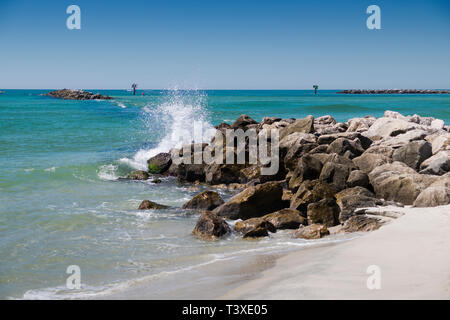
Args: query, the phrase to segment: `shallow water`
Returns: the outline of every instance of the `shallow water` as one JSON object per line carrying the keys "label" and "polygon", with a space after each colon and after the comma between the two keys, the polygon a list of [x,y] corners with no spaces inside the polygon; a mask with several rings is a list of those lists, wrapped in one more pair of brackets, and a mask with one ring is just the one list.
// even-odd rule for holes
{"label": "shallow water", "polygon": [[[187,283],[195,280],[179,275],[202,266],[265,252],[278,254],[310,244],[300,239],[291,239],[288,232],[280,232],[267,239],[256,241],[245,241],[233,235],[217,242],[203,242],[190,236],[198,215],[178,208],[198,192],[191,189],[189,185],[179,185],[174,178],[164,178],[161,184],[146,182],[130,182],[116,180],[136,168],[145,167],[145,162],[150,156],[178,145],[180,133],[185,129],[190,130],[194,123],[201,124],[205,132],[221,121],[231,122],[244,112],[259,121],[264,116],[303,117],[309,114],[316,116],[330,114],[340,121],[359,116],[371,115],[380,116],[386,109],[444,119],[448,125],[450,121],[450,95],[412,95],[360,96],[338,95],[331,91],[321,91],[317,97],[310,91],[146,91],[144,96],[132,96],[126,91],[99,91],[116,98],[111,101],[64,101],[41,96],[41,90],[6,90],[0,97],[0,298],[90,298],[119,292],[137,284],[151,283],[162,276],[169,280],[159,284],[159,289],[148,286],[147,295],[169,294],[170,288],[161,291],[161,286],[175,288],[174,279],[181,279]],[[69,290],[65,288],[68,265],[77,265],[81,268],[82,290]],[[146,212],[135,210],[144,198],[173,206],[166,210]],[[225,200],[234,194],[220,191]],[[331,238],[323,241],[336,241],[341,239]]]}

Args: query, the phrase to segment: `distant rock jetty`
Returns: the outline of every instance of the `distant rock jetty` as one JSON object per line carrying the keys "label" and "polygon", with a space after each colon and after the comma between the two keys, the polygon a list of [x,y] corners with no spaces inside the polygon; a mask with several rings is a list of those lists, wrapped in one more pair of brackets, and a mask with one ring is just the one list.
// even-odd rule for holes
{"label": "distant rock jetty", "polygon": [[450,91],[446,90],[434,90],[412,89],[381,89],[375,90],[355,89],[345,89],[347,90],[342,90],[336,93],[345,94],[450,94]]}
{"label": "distant rock jetty", "polygon": [[91,92],[80,90],[61,89],[63,90],[58,90],[52,91],[46,94],[43,95],[48,96],[49,96],[66,100],[96,100],[100,99],[105,100],[109,100],[114,99],[111,97],[106,95],[102,95],[98,93],[95,94]]}

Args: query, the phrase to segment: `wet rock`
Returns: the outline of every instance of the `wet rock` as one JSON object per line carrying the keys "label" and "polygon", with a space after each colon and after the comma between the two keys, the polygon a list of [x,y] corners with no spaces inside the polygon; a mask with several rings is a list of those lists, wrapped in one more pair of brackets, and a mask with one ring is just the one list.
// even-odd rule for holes
{"label": "wet rock", "polygon": [[413,141],[404,146],[401,147],[395,150],[393,154],[393,161],[399,161],[404,163],[415,170],[419,169],[421,163],[432,155],[432,147],[430,143],[423,140],[418,141]]}
{"label": "wet rock", "polygon": [[246,167],[244,165],[236,164],[217,164],[213,163],[205,167],[205,178],[206,182],[213,185],[217,184],[221,184],[240,183],[241,181],[241,175],[240,171]]}
{"label": "wet rock", "polygon": [[231,232],[231,228],[228,225],[223,218],[219,217],[211,211],[204,211],[198,220],[192,234],[197,237],[204,240],[215,240],[226,235]]}
{"label": "wet rock", "polygon": [[261,184],[255,186],[249,187],[233,197],[213,211],[218,215],[232,219],[248,219],[254,217],[260,217],[264,215],[278,210],[283,208],[284,202],[282,199],[283,190],[281,182],[269,182]]}
{"label": "wet rock", "polygon": [[297,229],[301,225],[306,225],[306,219],[300,215],[302,214],[298,210],[290,209],[286,208],[266,215],[261,218],[265,220],[272,224],[277,230],[284,229]]}
{"label": "wet rock", "polygon": [[327,227],[331,227],[339,224],[339,215],[340,209],[336,202],[334,198],[326,198],[317,202],[309,204],[307,207],[307,212],[308,224],[322,224]]}
{"label": "wet rock", "polygon": [[168,170],[172,163],[171,154],[169,153],[160,153],[155,156],[147,160],[148,168],[150,173],[154,174],[158,174],[163,173]]}
{"label": "wet rock", "polygon": [[203,164],[186,164],[182,163],[177,166],[177,171],[176,175],[179,181],[182,182],[193,182],[197,181],[204,182],[205,180],[205,165]]}
{"label": "wet rock", "polygon": [[149,179],[149,175],[148,172],[140,170],[136,170],[136,171],[131,172],[128,176],[129,179],[134,180],[145,180]]}
{"label": "wet rock", "polygon": [[270,222],[266,221],[263,217],[258,217],[260,218],[252,218],[245,220],[241,221],[237,221],[234,226],[235,231],[240,233],[245,234],[253,230],[261,228],[261,227],[273,233],[277,232],[276,231],[276,228]]}
{"label": "wet rock", "polygon": [[341,230],[345,232],[367,232],[376,230],[380,228],[384,223],[384,221],[380,219],[372,217],[369,217],[365,215],[358,215],[350,217],[348,220],[346,220]]}
{"label": "wet rock", "polygon": [[212,210],[224,203],[223,199],[220,196],[217,192],[211,191],[205,191],[198,194],[195,196],[189,201],[182,206],[183,209],[193,209]]}
{"label": "wet rock", "polygon": [[450,171],[450,150],[443,150],[422,162],[420,166],[420,173],[423,174],[442,175]]}
{"label": "wet rock", "polygon": [[296,238],[311,239],[319,239],[330,234],[326,226],[325,226],[318,224],[311,224],[313,225],[306,226],[302,226],[292,235]]}
{"label": "wet rock", "polygon": [[359,186],[367,188],[369,185],[369,180],[368,175],[364,172],[360,170],[351,171],[346,183],[349,188]]}
{"label": "wet rock", "polygon": [[269,236],[269,228],[271,228],[269,223],[266,221],[262,221],[262,222],[253,228],[243,234],[243,238],[245,239],[252,238],[257,238]]}
{"label": "wet rock", "polygon": [[148,210],[150,209],[157,210],[169,208],[168,206],[162,205],[152,201],[147,200],[143,200],[139,207],[138,206],[138,210]]}

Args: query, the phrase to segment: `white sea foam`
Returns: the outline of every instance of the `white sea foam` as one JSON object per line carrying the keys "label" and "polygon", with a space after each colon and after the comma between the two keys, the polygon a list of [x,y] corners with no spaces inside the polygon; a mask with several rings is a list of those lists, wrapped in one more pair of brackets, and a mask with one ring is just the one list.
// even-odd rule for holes
{"label": "white sea foam", "polygon": [[[174,148],[180,148],[184,143],[201,142],[210,141],[214,133],[213,127],[208,120],[208,116],[206,108],[206,101],[205,96],[196,91],[185,91],[173,90],[167,96],[165,101],[155,106],[147,105],[142,110],[147,129],[154,132],[156,130],[160,131],[163,135],[156,147],[152,148],[144,148],[140,150],[131,158],[122,158],[120,161],[136,169],[147,169],[146,161],[153,156],[162,152],[167,152]],[[195,139],[193,130],[194,126],[202,128],[202,136],[200,141],[196,135]]]}
{"label": "white sea foam", "polygon": [[119,177],[116,175],[118,167],[117,165],[109,164],[108,165],[104,165],[100,167],[98,173],[98,177],[103,180],[117,180]]}

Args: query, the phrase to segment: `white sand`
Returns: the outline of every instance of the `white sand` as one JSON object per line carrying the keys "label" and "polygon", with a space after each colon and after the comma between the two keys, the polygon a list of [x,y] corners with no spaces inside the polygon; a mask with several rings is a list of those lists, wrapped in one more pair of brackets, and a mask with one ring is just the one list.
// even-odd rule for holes
{"label": "white sand", "polygon": [[[261,277],[250,281],[228,292],[220,299],[450,299],[450,205],[433,208],[395,208],[396,211],[403,211],[405,215],[384,226],[378,230],[367,234],[360,238],[339,244],[325,247],[300,250],[279,259],[274,267],[263,272]],[[381,272],[380,283],[382,288],[369,290],[367,286],[367,279],[372,275],[367,273],[367,268],[371,265],[378,265]]]}

